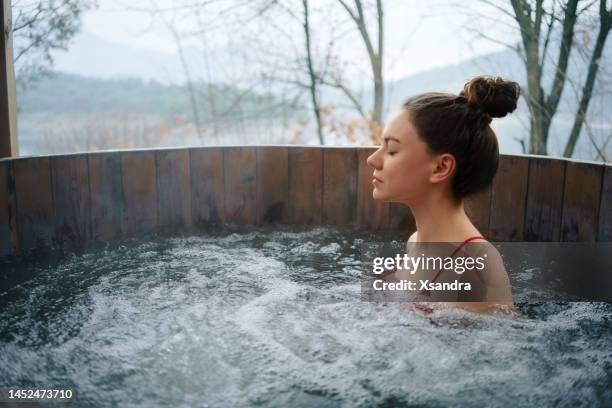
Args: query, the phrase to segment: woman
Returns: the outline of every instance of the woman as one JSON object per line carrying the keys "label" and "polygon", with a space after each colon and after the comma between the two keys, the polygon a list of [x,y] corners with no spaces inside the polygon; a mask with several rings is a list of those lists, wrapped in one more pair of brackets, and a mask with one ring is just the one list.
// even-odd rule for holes
{"label": "woman", "polygon": [[[445,300],[453,298],[453,305],[475,311],[489,311],[493,308],[513,306],[509,279],[498,251],[484,238],[465,213],[464,202],[466,198],[489,187],[497,171],[499,155],[497,138],[490,126],[493,117],[503,117],[515,110],[521,89],[516,82],[485,76],[478,76],[467,82],[459,95],[437,92],[424,93],[409,98],[385,128],[383,134],[384,143],[366,161],[373,169],[373,198],[378,201],[403,203],[410,208],[415,219],[417,229],[407,242],[407,250],[433,242],[458,243],[447,256],[481,256],[486,253],[485,268],[460,275],[451,270],[409,272],[403,269],[397,270],[386,279],[433,280],[440,282],[458,279],[463,283],[470,282],[472,290],[441,294]],[[418,293],[426,300],[440,300],[440,295],[433,295],[426,289]]]}

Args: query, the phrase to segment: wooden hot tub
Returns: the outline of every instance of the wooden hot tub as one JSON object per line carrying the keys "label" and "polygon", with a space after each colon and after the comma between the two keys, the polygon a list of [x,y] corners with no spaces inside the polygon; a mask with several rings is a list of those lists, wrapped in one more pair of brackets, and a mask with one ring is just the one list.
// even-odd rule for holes
{"label": "wooden hot tub", "polygon": [[[373,230],[395,230],[406,236],[414,230],[414,221],[406,206],[376,202],[372,199],[371,170],[365,160],[376,148],[310,147],[292,146],[236,146],[112,151],[38,157],[0,159],[0,258],[26,255],[36,248],[51,247],[62,249],[78,248],[87,243],[160,230],[201,228],[211,224],[281,224],[349,226]],[[490,241],[612,241],[612,165],[527,155],[502,155],[499,170],[491,189],[469,200],[468,211],[476,225]]]}

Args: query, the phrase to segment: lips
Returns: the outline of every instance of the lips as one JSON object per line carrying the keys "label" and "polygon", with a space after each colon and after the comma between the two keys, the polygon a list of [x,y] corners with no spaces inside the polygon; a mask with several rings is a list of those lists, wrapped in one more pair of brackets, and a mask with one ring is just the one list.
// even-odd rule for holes
{"label": "lips", "polygon": [[377,177],[374,175],[373,176],[373,181],[376,181],[382,183],[382,180]]}

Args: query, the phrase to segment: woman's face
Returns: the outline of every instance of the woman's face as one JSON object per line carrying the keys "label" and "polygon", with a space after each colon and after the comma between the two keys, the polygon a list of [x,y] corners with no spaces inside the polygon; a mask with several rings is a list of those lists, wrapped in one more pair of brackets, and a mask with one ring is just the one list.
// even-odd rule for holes
{"label": "woman's face", "polygon": [[[410,203],[429,192],[435,182],[441,181],[447,177],[440,178],[440,168],[441,160],[440,155],[431,155],[427,152],[426,145],[418,136],[415,128],[410,121],[410,115],[408,111],[402,110],[388,123],[383,132],[383,144],[367,160],[368,165],[374,168],[373,177],[373,198],[380,201]],[[443,166],[448,164],[447,158],[443,159]],[[449,172],[448,168],[441,173]]]}

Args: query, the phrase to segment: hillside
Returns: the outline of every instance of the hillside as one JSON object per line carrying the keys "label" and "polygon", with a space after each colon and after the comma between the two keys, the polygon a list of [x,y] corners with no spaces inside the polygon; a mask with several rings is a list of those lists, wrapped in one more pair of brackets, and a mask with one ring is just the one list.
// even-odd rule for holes
{"label": "hillside", "polygon": [[[26,89],[19,89],[17,96],[18,107],[20,114],[44,113],[62,114],[115,113],[152,114],[167,118],[180,114],[186,115],[186,120],[193,121],[189,90],[184,86],[160,83],[154,80],[146,81],[137,78],[115,79],[103,79],[63,73],[56,73],[42,79]],[[217,86],[200,83],[194,85],[197,104],[201,113],[201,120],[211,114],[213,103],[216,114],[223,113],[229,117],[237,113],[268,116],[278,114],[282,106],[277,98],[270,95],[260,95],[225,86]],[[240,113],[236,105],[236,100],[241,100]]]}
{"label": "hillside", "polygon": [[[26,152],[41,151],[37,144],[42,137],[46,140],[43,150],[53,146],[54,152],[80,145],[80,150],[106,147],[119,148],[123,143],[137,146],[155,143],[166,127],[181,127],[194,123],[189,91],[185,86],[138,78],[106,79],[63,73],[56,73],[27,88],[18,90],[20,138]],[[311,121],[307,128],[301,130],[300,121],[311,116],[309,112],[292,110],[279,96],[257,94],[229,86],[200,83],[194,85],[202,132],[215,135],[215,138],[189,138],[190,131],[165,140],[163,144],[208,143],[230,143],[231,139],[239,143],[261,143],[266,140],[282,143],[298,140],[306,144],[317,143]],[[461,63],[420,73],[386,84],[386,117],[400,107],[406,97],[422,92],[432,91],[458,92],[471,77],[482,74],[496,75],[515,80],[524,85],[524,69],[519,58],[513,51],[504,50],[475,58]],[[498,136],[501,153],[521,153],[522,149],[519,140],[528,138],[529,116],[525,100],[521,98],[517,111],[505,118],[495,120],[492,125]],[[610,133],[610,110],[612,95],[603,81],[609,81],[609,74],[603,66],[589,109],[595,141],[602,142]],[[559,155],[562,151],[571,126],[578,100],[569,84],[564,91],[558,112],[553,121],[549,143],[550,155]],[[594,150],[584,129],[576,149],[576,158],[593,159]],[[122,133],[126,127],[130,128],[126,141],[109,146],[104,140],[106,133]],[[322,94],[322,103],[339,105],[346,102],[337,92],[325,89]],[[100,132],[94,144],[81,145],[79,139],[90,138],[91,133],[99,130],[101,124],[115,123],[114,127]],[[585,67],[575,54],[570,63],[570,73],[577,79]],[[146,135],[138,144],[131,141],[134,122],[139,132]],[[370,102],[371,89],[363,89],[363,101]],[[59,142],[67,133],[75,136],[68,141]],[[354,116],[355,112],[338,109],[344,115]],[[553,78],[550,72],[545,72],[545,83]],[[612,143],[606,149],[612,156]],[[611,41],[605,49],[609,56]],[[162,132],[151,131],[161,126]],[[294,138],[299,132],[304,137]]]}

